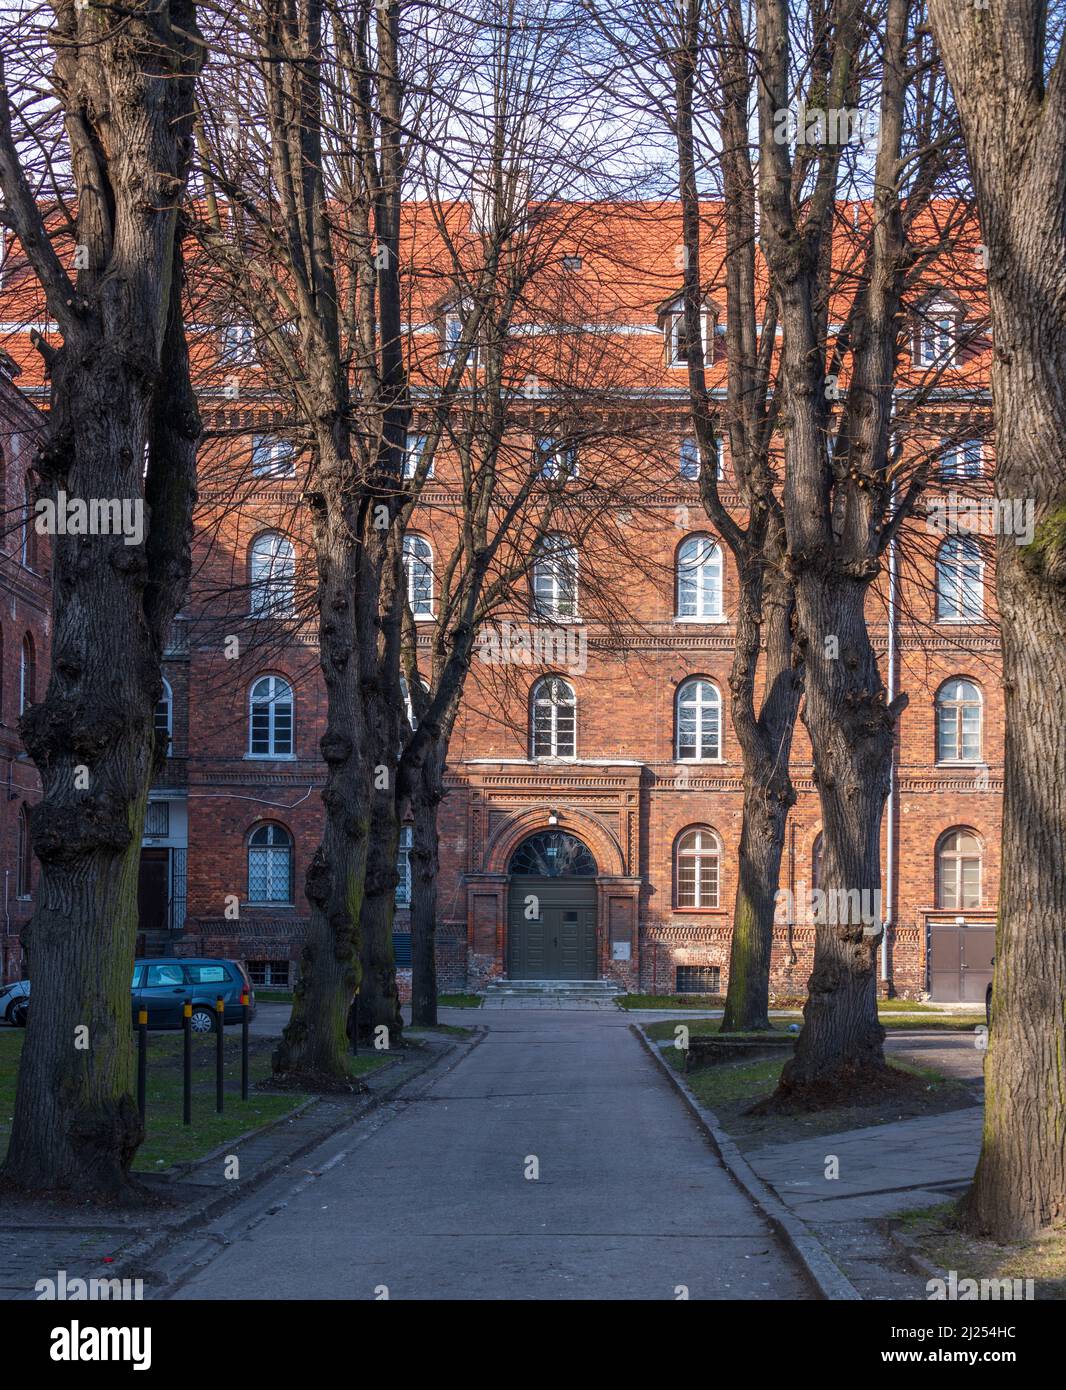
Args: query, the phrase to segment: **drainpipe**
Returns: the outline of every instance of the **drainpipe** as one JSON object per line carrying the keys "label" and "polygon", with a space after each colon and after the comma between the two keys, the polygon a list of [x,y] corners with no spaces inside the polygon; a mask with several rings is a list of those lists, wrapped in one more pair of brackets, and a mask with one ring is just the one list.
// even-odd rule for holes
{"label": "drainpipe", "polygon": [[[889,978],[888,959],[889,931],[892,925],[895,882],[896,837],[895,832],[896,797],[896,739],[894,730],[887,803],[886,870],[886,908],[884,916],[881,949],[881,982],[887,986]],[[889,576],[888,619],[888,699],[890,703],[895,699],[897,682],[896,637],[898,568],[897,544],[894,536],[889,545],[888,566]],[[890,514],[895,513],[896,489],[894,480],[890,490]]]}

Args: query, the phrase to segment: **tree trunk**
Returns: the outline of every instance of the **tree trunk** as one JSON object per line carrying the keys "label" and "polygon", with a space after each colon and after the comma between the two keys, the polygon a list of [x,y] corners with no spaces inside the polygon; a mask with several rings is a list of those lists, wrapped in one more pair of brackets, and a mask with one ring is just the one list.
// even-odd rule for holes
{"label": "tree trunk", "polygon": [[[143,817],[154,756],[153,715],[161,687],[161,654],[188,577],[198,418],[189,382],[180,300],[182,271],[179,204],[187,174],[193,81],[202,51],[167,25],[195,33],[194,6],[170,3],[150,30],[135,16],[104,37],[96,17],[72,7],[59,19],[56,70],[71,133],[74,172],[81,193],[75,235],[85,254],[74,294],[59,302],[45,281],[64,344],[50,356],[52,377],[47,443],[39,467],[42,498],[147,500],[143,539],[130,544],[122,533],[52,536],[53,622],[51,677],[43,701],[28,708],[21,721],[23,741],[41,773],[42,798],[31,819],[33,847],[42,867],[29,937],[34,986],[4,1177],[24,1189],[63,1189],[84,1197],[122,1195],[143,1130],[132,1093],[131,971],[137,928],[137,890]],[[9,147],[2,168],[8,203],[15,203]],[[90,32],[92,43],[72,42]]]}
{"label": "tree trunk", "polygon": [[412,1023],[421,1026],[436,1027],[438,989],[436,963],[436,932],[438,905],[439,845],[437,815],[443,792],[442,779],[443,757],[438,744],[427,751],[412,809],[414,813],[411,856],[412,874]]}
{"label": "tree trunk", "polygon": [[367,861],[366,885],[360,922],[361,934],[360,957],[362,965],[358,1012],[358,1031],[361,1044],[374,1043],[377,1028],[385,1027],[390,1048],[401,1044],[403,1025],[398,995],[393,937],[399,830],[394,793],[378,792],[373,799],[370,840]]}
{"label": "tree trunk", "polygon": [[[996,546],[1006,719],[1001,877],[995,951],[993,1018],[985,1070],[984,1137],[974,1183],[963,1208],[970,1227],[1004,1242],[1021,1240],[1066,1218],[1066,853],[1066,468],[1062,465],[1066,423],[1066,102],[1061,32],[1047,27],[1046,7],[1037,0],[993,0],[979,12],[932,0],[929,12],[958,106],[975,186],[988,276],[993,341],[992,386],[996,425],[996,497],[1023,511],[1023,527],[999,530]],[[1024,512],[1029,509],[1032,537],[1025,535]]]}
{"label": "tree trunk", "polygon": [[319,748],[326,766],[324,835],[307,871],[305,889],[311,912],[291,1017],[273,1057],[274,1078],[318,1090],[351,1086],[347,1026],[352,999],[359,985],[359,933],[367,866],[371,797],[360,654],[376,613],[376,587],[367,585],[364,547],[358,546],[359,519],[349,514],[359,507],[348,486],[347,442],[327,441],[321,446],[320,491],[311,494],[317,558],[320,658],[327,694],[327,723]]}
{"label": "tree trunk", "polygon": [[836,575],[831,584],[816,568],[804,571],[796,581],[798,639],[806,651],[806,693],[802,717],[810,737],[823,819],[823,905],[815,904],[815,953],[802,1029],[795,1054],[782,1073],[781,1089],[786,1095],[810,1087],[847,1086],[884,1071],[883,1030],[878,1020],[875,965],[883,928],[880,895],[880,826],[889,784],[896,711],[889,710],[865,620],[866,583]]}

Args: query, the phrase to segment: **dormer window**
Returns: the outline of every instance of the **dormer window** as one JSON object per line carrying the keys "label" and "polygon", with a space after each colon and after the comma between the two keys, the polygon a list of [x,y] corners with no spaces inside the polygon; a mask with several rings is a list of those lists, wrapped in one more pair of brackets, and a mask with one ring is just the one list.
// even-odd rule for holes
{"label": "dormer window", "polygon": [[295,451],[291,441],[272,435],[252,435],[252,472],[254,477],[280,479],[292,479],[296,477],[295,460]]}
{"label": "dormer window", "polygon": [[959,302],[943,296],[926,303],[922,310],[916,333],[914,347],[914,359],[917,365],[924,367],[953,366],[957,361],[960,332],[965,317],[964,308]]}
{"label": "dormer window", "polygon": [[[678,367],[688,365],[689,355],[683,298],[679,297],[659,307],[658,316],[664,332],[667,364]],[[702,343],[705,357],[713,358],[713,335],[717,330],[719,317],[716,307],[706,300],[700,315]]]}
{"label": "dormer window", "polygon": [[535,442],[535,467],[543,481],[550,482],[572,479],[578,477],[578,453],[576,444],[565,442],[550,436],[537,438]]}
{"label": "dormer window", "polygon": [[[462,351],[461,345],[467,318],[472,307],[468,304],[461,302],[452,302],[442,307],[441,316],[442,361],[445,366],[451,366]],[[476,349],[472,346],[469,355],[470,364],[473,365]]]}
{"label": "dormer window", "polygon": [[[694,437],[689,436],[682,439],[680,449],[680,461],[679,470],[681,478],[690,481],[698,481],[700,474],[700,457],[698,444]],[[724,447],[724,436],[720,434],[715,437],[716,477],[719,482],[723,481],[725,476]]]}
{"label": "dormer window", "polygon": [[241,323],[223,326],[221,330],[220,363],[226,366],[247,366],[254,362],[253,337],[251,324]]}
{"label": "dormer window", "polygon": [[582,268],[582,256],[576,255],[565,255],[562,260],[564,270],[571,272],[579,272]]}

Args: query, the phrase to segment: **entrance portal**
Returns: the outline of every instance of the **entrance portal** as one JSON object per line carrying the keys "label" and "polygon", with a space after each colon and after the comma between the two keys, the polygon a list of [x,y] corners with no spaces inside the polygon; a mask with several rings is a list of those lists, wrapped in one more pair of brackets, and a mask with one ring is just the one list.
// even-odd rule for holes
{"label": "entrance portal", "polygon": [[562,980],[592,980],[598,977],[597,967],[595,859],[585,845],[567,832],[540,832],[522,843],[511,858],[508,921],[508,978],[515,979]]}

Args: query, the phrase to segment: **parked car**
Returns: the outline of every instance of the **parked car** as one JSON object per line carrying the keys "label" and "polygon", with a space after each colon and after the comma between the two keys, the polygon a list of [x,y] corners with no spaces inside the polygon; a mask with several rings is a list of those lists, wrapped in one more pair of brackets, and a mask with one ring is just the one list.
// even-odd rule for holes
{"label": "parked car", "polygon": [[147,1009],[149,1028],[158,1029],[182,1026],[184,1003],[192,1004],[191,1028],[194,1033],[209,1033],[214,1027],[216,998],[224,999],[224,1024],[241,1022],[241,993],[248,990],[251,1017],[255,1017],[255,1000],[253,987],[243,965],[239,961],[214,958],[181,958],[163,957],[135,962],[132,985],[132,1003],[134,1022],[141,1007]]}
{"label": "parked car", "polygon": [[[254,990],[243,965],[238,961],[213,958],[176,958],[164,957],[135,962],[131,982],[131,1005],[134,1024],[142,1007],[148,1011],[148,1027],[155,1029],[178,1028],[182,1027],[184,1003],[192,1004],[190,1027],[195,1034],[210,1033],[214,1027],[216,998],[224,999],[223,1024],[239,1023],[242,1018],[241,993],[248,990],[252,1018],[256,1015]],[[25,1026],[30,990],[29,980],[0,988],[0,1017],[17,1026]]]}
{"label": "parked car", "polygon": [[15,1026],[25,1026],[30,988],[29,981],[24,980],[5,985],[0,985],[0,1018]]}

